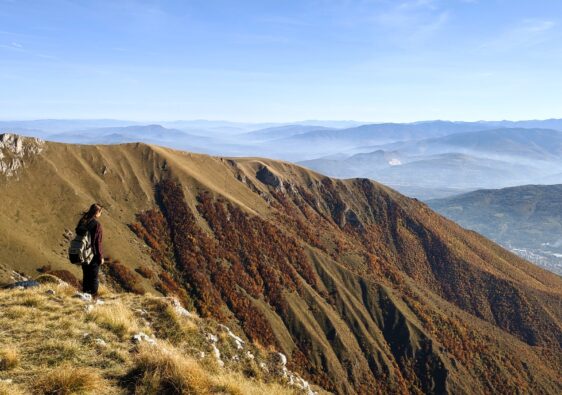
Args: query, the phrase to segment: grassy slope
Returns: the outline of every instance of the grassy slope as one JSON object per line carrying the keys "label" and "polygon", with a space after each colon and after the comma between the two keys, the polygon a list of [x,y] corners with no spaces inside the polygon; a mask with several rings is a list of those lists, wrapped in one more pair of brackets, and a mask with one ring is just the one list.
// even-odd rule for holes
{"label": "grassy slope", "polygon": [[[229,337],[221,333],[215,322],[194,317],[190,318],[178,315],[169,299],[104,292],[105,305],[94,305],[74,297],[75,289],[69,285],[52,283],[28,290],[0,290],[0,379],[13,382],[0,381],[0,394],[27,393],[45,394],[54,393],[89,393],[93,394],[160,393],[173,383],[177,389],[169,393],[272,394],[298,394],[297,390],[281,384],[281,379],[262,370],[257,361],[268,361],[268,353],[246,345],[244,351],[237,351]],[[206,333],[219,334],[218,347],[226,367],[221,369],[214,358]],[[157,344],[153,346],[146,343],[135,344],[130,337],[140,331],[157,338]],[[247,351],[253,352],[254,361],[243,357]],[[239,354],[239,362],[231,359]],[[201,351],[205,353],[204,357],[198,356]],[[1,363],[9,359],[10,364]]]}
{"label": "grassy slope", "polygon": [[[220,229],[220,218],[205,217],[196,200],[203,191],[226,202],[232,216],[268,222],[290,240],[296,240],[314,273],[315,280],[298,279],[299,292],[285,290],[286,309],[273,308],[274,301],[262,294],[251,299],[274,333],[278,347],[290,356],[294,365],[313,380],[341,393],[404,392],[438,392],[443,385],[448,392],[463,393],[509,392],[517,388],[556,394],[562,386],[558,376],[562,313],[558,308],[561,298],[562,280],[508,253],[487,240],[434,214],[424,205],[377,184],[361,180],[335,181],[286,163],[252,158],[231,160],[186,153],[139,144],[112,146],[77,146],[49,143],[41,156],[28,160],[26,167],[16,178],[1,180],[2,196],[12,207],[0,213],[1,242],[0,264],[29,273],[46,262],[57,268],[68,268],[61,244],[64,229],[73,227],[75,213],[97,200],[110,208],[102,220],[106,233],[106,251],[132,269],[141,265],[162,270],[146,253],[152,251],[132,234],[127,225],[136,221],[135,214],[156,207],[154,188],[159,180],[170,176],[180,184],[186,203],[200,229],[212,235],[211,228]],[[259,181],[255,174],[264,166],[284,184],[282,188],[274,188]],[[153,291],[154,282],[136,275],[137,280],[147,291]],[[244,233],[235,226],[228,234],[243,237]],[[229,313],[227,318],[236,326],[236,315]],[[318,243],[309,239],[317,235]]]}

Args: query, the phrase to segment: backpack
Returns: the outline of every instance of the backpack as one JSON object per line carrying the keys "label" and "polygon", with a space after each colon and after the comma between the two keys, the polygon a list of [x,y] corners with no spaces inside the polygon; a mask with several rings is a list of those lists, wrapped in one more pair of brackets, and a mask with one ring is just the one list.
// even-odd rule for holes
{"label": "backpack", "polygon": [[[84,264],[89,264],[93,260],[94,254],[91,241],[91,236],[89,230],[83,228],[78,228],[76,232],[75,238],[71,241],[69,249],[69,259],[71,263],[79,265]],[[83,232],[79,231],[82,229],[85,231]]]}

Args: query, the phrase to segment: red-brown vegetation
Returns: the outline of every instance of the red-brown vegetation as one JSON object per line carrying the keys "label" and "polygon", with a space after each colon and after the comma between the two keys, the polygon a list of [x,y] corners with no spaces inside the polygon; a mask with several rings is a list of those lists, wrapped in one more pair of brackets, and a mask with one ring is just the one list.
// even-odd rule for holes
{"label": "red-brown vegetation", "polygon": [[143,277],[150,280],[155,278],[156,276],[156,272],[155,272],[150,268],[147,266],[140,266],[135,269],[135,271]]}
{"label": "red-brown vegetation", "polygon": [[121,288],[126,291],[135,293],[140,294],[146,293],[142,286],[138,284],[139,280],[138,276],[131,270],[126,266],[122,264],[117,260],[113,261],[109,261],[104,263],[102,267],[115,283]]}

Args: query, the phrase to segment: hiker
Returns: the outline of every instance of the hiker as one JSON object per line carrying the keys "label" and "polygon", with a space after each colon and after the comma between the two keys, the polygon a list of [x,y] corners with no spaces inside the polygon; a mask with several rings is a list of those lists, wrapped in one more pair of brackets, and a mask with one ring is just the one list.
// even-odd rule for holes
{"label": "hiker", "polygon": [[85,232],[89,232],[91,240],[93,254],[93,258],[90,263],[82,263],[83,279],[83,292],[91,294],[94,299],[97,299],[97,295],[99,283],[99,267],[104,263],[102,245],[102,228],[100,222],[97,220],[100,216],[102,212],[102,206],[98,204],[92,204],[88,210],[82,213],[82,215],[76,227],[76,233],[84,234]]}

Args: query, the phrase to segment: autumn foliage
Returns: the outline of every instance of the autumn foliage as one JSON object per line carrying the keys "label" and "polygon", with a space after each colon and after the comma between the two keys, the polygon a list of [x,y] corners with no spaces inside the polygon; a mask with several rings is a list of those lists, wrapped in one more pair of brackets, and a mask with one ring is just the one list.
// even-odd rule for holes
{"label": "autumn foliage", "polygon": [[[201,315],[224,319],[235,318],[249,338],[267,346],[278,345],[270,323],[258,306],[257,299],[267,302],[282,320],[290,320],[291,313],[287,295],[292,294],[309,303],[308,314],[321,321],[322,314],[317,315],[307,297],[313,293],[336,310],[352,329],[356,323],[354,315],[341,309],[348,309],[338,286],[319,279],[310,259],[311,249],[315,249],[363,279],[368,284],[391,288],[422,326],[425,334],[415,359],[401,357],[391,361],[395,379],[393,390],[404,391],[432,387],[433,383],[427,380],[444,369],[429,338],[439,340],[442,348],[458,363],[467,366],[478,360],[472,369],[487,380],[490,389],[500,385],[514,389],[513,383],[505,383],[501,377],[488,374],[500,365],[496,360],[484,357],[489,341],[472,332],[460,317],[445,314],[429,305],[418,287],[412,287],[411,281],[478,317],[489,304],[494,314],[491,319],[501,327],[511,322],[505,301],[520,298],[509,282],[497,280],[495,298],[488,301],[491,277],[471,269],[459,257],[469,254],[449,242],[449,235],[440,226],[446,223],[425,211],[405,198],[398,204],[395,196],[367,180],[355,180],[349,183],[323,178],[306,188],[285,181],[270,190],[266,200],[272,215],[268,219],[250,214],[239,206],[211,192],[198,192],[196,203],[186,201],[182,185],[167,178],[156,185],[158,208],[139,214],[130,229],[150,247],[152,258],[162,269],[154,279],[156,288],[166,294],[180,295],[185,305],[194,306]],[[325,374],[321,365],[315,362],[315,349],[310,339],[297,333],[291,333],[297,346],[293,352],[291,366],[325,388],[339,391],[338,381]],[[531,344],[538,341],[531,325],[523,321],[507,329]],[[372,376],[364,375],[357,379],[354,387],[361,393],[368,393],[373,384]],[[475,279],[471,284],[483,296],[481,300],[468,297],[466,276]],[[523,310],[531,310],[529,303],[522,299],[515,312],[526,320],[532,316]],[[346,369],[353,370],[353,363],[342,361]],[[251,190],[262,196],[263,192],[254,186]],[[508,364],[516,366],[517,362],[505,357]],[[366,341],[354,332],[359,342]],[[375,367],[369,366],[376,375]]]}
{"label": "autumn foliage", "polygon": [[109,260],[111,261],[106,262],[102,267],[115,283],[121,288],[126,291],[135,293],[140,294],[144,294],[145,290],[138,284],[139,278],[135,273],[126,266],[122,264],[117,260],[113,261]]}

